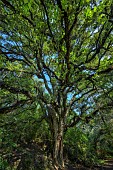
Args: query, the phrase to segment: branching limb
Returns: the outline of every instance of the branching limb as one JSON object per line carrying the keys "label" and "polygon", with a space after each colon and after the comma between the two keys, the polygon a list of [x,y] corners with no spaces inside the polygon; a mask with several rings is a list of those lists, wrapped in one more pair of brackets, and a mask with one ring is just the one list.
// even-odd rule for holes
{"label": "branching limb", "polygon": [[18,94],[23,94],[29,98],[32,99],[32,96],[29,91],[23,89],[19,89],[14,87],[9,87],[11,86],[7,84],[3,81],[0,81],[0,87],[3,89],[5,89],[11,92],[11,93]]}
{"label": "branching limb", "polygon": [[19,108],[28,103],[32,101],[28,100],[19,100],[21,101],[17,101],[12,104],[9,106],[0,108],[0,114],[4,114],[14,111],[14,110]]}

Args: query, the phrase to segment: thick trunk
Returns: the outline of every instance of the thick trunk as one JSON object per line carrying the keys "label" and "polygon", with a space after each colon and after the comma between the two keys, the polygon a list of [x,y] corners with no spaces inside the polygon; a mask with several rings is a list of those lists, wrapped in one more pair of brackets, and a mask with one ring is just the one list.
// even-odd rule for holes
{"label": "thick trunk", "polygon": [[52,132],[53,136],[53,165],[55,169],[56,170],[63,170],[64,168],[63,152],[63,119],[60,119],[59,122],[54,119],[53,128],[53,134]]}
{"label": "thick trunk", "polygon": [[63,152],[63,141],[64,125],[64,118],[62,118],[62,116],[60,115],[62,115],[60,111],[59,112],[59,113],[50,105],[47,106],[48,112],[48,120],[47,118],[50,128],[52,137],[53,145],[53,152],[52,156],[53,158],[53,162],[54,170],[63,170],[64,168]]}

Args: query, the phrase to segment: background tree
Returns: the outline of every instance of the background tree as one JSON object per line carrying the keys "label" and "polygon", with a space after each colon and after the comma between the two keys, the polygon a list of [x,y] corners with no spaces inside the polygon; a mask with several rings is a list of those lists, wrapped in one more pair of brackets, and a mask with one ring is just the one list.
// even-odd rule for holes
{"label": "background tree", "polygon": [[[112,43],[113,33],[112,35],[113,26],[109,19],[107,14],[111,13],[112,2],[105,0],[101,2],[88,0],[86,1],[82,0],[78,1],[58,0],[40,0],[30,1],[26,0],[14,1],[2,0],[0,3],[1,8],[0,57],[1,62],[0,67],[1,75],[0,80],[1,92],[1,106],[0,110],[1,114],[7,114],[14,111],[19,112],[19,109],[27,108],[29,110],[32,105],[37,106],[36,102],[39,104],[43,114],[40,120],[45,119],[48,123],[52,138],[53,154],[53,163],[54,169],[63,169],[64,165],[63,156],[63,136],[64,132],[67,128],[75,126],[79,122],[84,119],[87,123],[102,110],[106,107],[111,107],[113,103],[110,92],[112,89],[112,61],[113,63],[112,54]],[[98,101],[102,95],[107,95],[109,99],[101,104]]]}

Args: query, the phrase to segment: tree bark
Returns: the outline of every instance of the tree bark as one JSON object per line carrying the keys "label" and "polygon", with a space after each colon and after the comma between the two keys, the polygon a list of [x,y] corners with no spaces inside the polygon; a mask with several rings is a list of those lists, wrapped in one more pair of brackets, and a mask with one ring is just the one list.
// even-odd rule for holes
{"label": "tree bark", "polygon": [[52,155],[53,163],[54,170],[63,170],[64,168],[63,150],[63,141],[64,125],[64,118],[62,117],[60,112],[58,113],[52,108],[54,107],[48,106],[48,122],[49,124],[52,137],[52,141],[53,141],[52,145],[53,151]]}
{"label": "tree bark", "polygon": [[64,120],[60,118],[59,121],[54,117],[53,124],[52,139],[53,137],[53,165],[55,170],[62,170],[64,169],[64,165],[63,152],[63,133],[64,129],[63,124],[64,126],[63,121]]}

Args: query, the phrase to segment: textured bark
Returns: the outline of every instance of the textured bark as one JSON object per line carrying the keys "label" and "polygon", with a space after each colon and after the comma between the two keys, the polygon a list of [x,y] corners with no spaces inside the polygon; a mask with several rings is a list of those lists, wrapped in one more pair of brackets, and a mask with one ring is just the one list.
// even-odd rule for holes
{"label": "textured bark", "polygon": [[55,110],[54,107],[53,107],[50,105],[47,106],[48,114],[48,122],[49,124],[52,137],[52,141],[53,141],[52,145],[53,151],[52,156],[53,160],[53,164],[54,170],[63,170],[64,168],[63,152],[63,141],[64,125],[64,118],[60,115],[62,115],[61,112],[60,108],[59,110]]}
{"label": "textured bark", "polygon": [[53,165],[55,169],[56,170],[63,170],[64,168],[63,152],[63,120],[60,119],[58,123],[57,119],[54,119],[53,124],[53,130],[52,134],[53,140]]}

